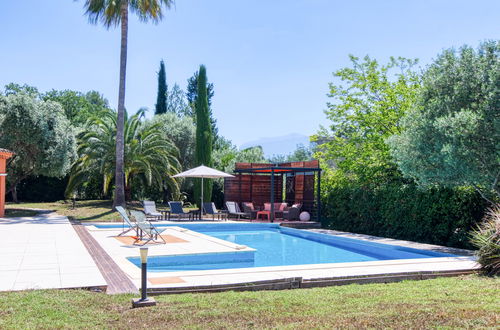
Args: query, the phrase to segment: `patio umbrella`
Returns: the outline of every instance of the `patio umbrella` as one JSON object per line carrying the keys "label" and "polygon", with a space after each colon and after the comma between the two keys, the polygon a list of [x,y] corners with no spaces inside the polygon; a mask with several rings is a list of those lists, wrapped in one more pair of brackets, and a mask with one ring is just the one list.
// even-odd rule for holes
{"label": "patio umbrella", "polygon": [[202,165],[197,167],[175,175],[171,177],[175,178],[182,177],[201,178],[201,210],[203,210],[203,182],[204,178],[216,178],[235,177],[232,175],[224,172]]}

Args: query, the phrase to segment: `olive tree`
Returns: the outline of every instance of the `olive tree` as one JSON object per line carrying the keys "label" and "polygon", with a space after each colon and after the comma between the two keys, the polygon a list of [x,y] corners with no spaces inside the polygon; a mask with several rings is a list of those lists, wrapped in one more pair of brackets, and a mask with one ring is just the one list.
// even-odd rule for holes
{"label": "olive tree", "polygon": [[181,117],[178,116],[174,113],[169,112],[155,116],[151,120],[147,121],[145,125],[157,125],[167,138],[172,141],[179,150],[179,161],[184,171],[193,167],[194,167],[194,158],[196,127],[192,118],[187,116]]}
{"label": "olive tree", "polygon": [[49,177],[61,177],[67,174],[75,155],[76,143],[73,128],[65,116],[64,111],[60,104],[50,101],[44,101],[25,93],[0,96],[0,147],[15,151],[15,155],[10,161],[7,193],[12,192],[13,201],[17,202],[16,187],[22,180],[31,175],[41,175]]}
{"label": "olive tree", "polygon": [[489,41],[481,44],[477,50],[467,46],[458,50],[450,49],[443,52],[428,68],[423,77],[423,85],[415,104],[402,120],[402,132],[389,140],[393,156],[404,174],[415,179],[422,185],[438,184],[448,186],[474,186],[487,200],[495,195],[500,198],[499,180],[500,167],[500,41]]}

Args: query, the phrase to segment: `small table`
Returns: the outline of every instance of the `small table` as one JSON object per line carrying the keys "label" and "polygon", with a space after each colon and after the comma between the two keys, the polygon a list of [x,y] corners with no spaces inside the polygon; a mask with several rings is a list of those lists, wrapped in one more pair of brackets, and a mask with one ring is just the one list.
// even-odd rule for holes
{"label": "small table", "polygon": [[201,209],[194,209],[196,210],[191,210],[188,212],[191,218],[192,215],[193,221],[196,220],[201,220]]}
{"label": "small table", "polygon": [[259,220],[259,218],[261,215],[265,215],[267,218],[267,220],[270,220],[270,213],[272,212],[268,211],[258,211],[256,215],[256,220]]}
{"label": "small table", "polygon": [[168,210],[159,210],[159,211],[162,215],[162,220],[170,220],[170,211]]}

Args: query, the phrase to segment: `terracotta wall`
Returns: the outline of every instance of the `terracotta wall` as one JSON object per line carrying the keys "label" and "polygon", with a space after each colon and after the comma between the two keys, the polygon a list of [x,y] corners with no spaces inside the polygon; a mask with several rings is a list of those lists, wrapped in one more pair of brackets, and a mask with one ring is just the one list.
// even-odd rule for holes
{"label": "terracotta wall", "polygon": [[5,205],[6,173],[6,165],[7,159],[9,159],[13,154],[9,152],[4,149],[0,149],[0,217],[3,217],[5,213],[4,214]]}

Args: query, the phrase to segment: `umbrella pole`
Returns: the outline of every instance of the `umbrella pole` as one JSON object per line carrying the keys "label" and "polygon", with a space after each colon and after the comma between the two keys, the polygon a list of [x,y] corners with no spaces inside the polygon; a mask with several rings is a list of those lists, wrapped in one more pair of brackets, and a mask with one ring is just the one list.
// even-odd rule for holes
{"label": "umbrella pole", "polygon": [[202,176],[201,181],[201,199],[200,210],[200,214],[203,214],[203,204],[204,200],[203,197],[204,179]]}

